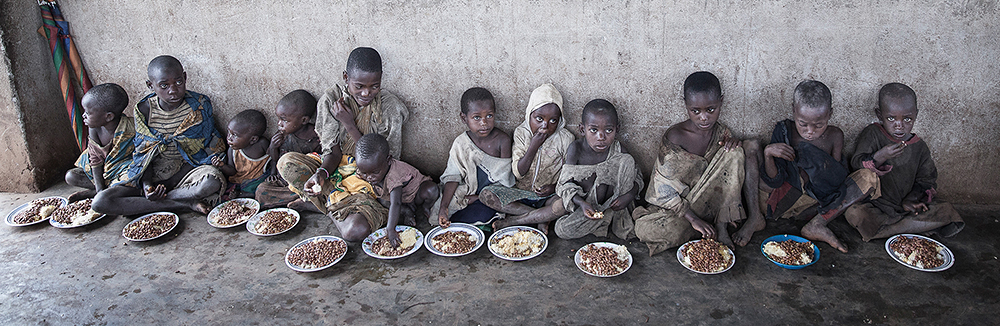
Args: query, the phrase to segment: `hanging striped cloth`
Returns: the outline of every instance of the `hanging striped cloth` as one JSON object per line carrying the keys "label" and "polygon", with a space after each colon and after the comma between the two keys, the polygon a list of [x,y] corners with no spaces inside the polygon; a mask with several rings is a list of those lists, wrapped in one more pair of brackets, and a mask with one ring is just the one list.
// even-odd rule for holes
{"label": "hanging striped cloth", "polygon": [[[82,117],[83,109],[80,103],[81,96],[77,96],[73,83],[74,80],[84,94],[92,87],[92,83],[84,68],[79,54],[69,32],[69,25],[63,17],[55,1],[39,1],[43,23],[38,32],[48,40],[49,46],[57,72],[61,91],[65,102],[66,111],[69,116],[76,140],[81,151],[85,150],[87,143],[87,130]],[[70,68],[73,72],[71,76]]]}

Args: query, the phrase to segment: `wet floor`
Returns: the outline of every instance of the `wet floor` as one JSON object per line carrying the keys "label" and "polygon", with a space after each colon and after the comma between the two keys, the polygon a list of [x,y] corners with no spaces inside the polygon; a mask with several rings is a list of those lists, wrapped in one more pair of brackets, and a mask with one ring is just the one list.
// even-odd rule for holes
{"label": "wet floor", "polygon": [[[698,275],[679,265],[673,249],[649,258],[647,249],[638,242],[611,240],[628,246],[635,263],[625,274],[614,278],[594,278],[583,273],[572,263],[575,250],[590,242],[606,240],[593,237],[575,240],[550,239],[549,248],[537,258],[522,262],[507,262],[492,256],[485,246],[472,254],[456,258],[439,257],[423,249],[404,259],[385,261],[366,256],[358,243],[351,244],[344,259],[329,269],[313,273],[296,273],[284,265],[283,255],[296,242],[315,235],[338,234],[328,217],[310,213],[290,232],[274,237],[255,237],[243,228],[217,229],[210,226],[203,215],[182,214],[179,226],[164,238],[142,243],[125,241],[120,232],[130,219],[123,217],[106,218],[78,229],[57,229],[45,224],[26,227],[0,226],[0,284],[0,324],[66,324],[103,325],[163,323],[170,324],[350,324],[415,325],[419,324],[482,325],[551,324],[561,325],[698,324],[996,324],[1000,297],[1000,206],[955,205],[969,224],[955,238],[938,239],[952,250],[957,260],[951,269],[937,273],[916,272],[893,261],[884,250],[884,239],[863,243],[857,233],[843,220],[832,222],[832,228],[853,249],[847,255],[821,244],[821,259],[814,265],[798,271],[781,269],[760,254],[760,244],[767,236],[795,232],[805,221],[776,221],[755,235],[749,246],[736,249],[736,265],[721,275]],[[0,212],[4,215],[18,205],[40,196],[72,194],[73,188],[62,183],[40,194],[0,194]],[[426,233],[431,227],[425,224],[417,227]]]}

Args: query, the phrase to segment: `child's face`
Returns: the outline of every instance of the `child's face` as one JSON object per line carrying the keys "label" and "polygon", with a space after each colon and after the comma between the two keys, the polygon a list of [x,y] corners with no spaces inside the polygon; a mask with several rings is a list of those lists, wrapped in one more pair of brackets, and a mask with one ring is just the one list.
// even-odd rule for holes
{"label": "child's face", "polygon": [[831,109],[827,107],[821,108],[814,108],[802,106],[797,104],[793,106],[793,117],[798,134],[807,141],[811,141],[817,139],[824,134],[828,126],[828,122],[831,116]]}
{"label": "child's face", "polygon": [[84,96],[81,104],[82,104],[84,111],[82,115],[84,124],[90,128],[96,128],[104,125],[113,120],[114,114],[109,112],[103,108],[96,105],[91,97]]}
{"label": "child's face", "polygon": [[236,121],[230,121],[227,127],[228,131],[227,140],[228,145],[234,150],[239,150],[247,147],[255,143],[259,140],[258,136],[250,134],[250,128]]}
{"label": "child's face", "polygon": [[530,114],[529,123],[530,130],[533,132],[540,132],[546,135],[550,135],[555,132],[561,118],[561,113],[558,106],[554,103],[548,103],[535,110]]}
{"label": "child's face", "polygon": [[186,90],[186,72],[179,69],[158,69],[148,76],[150,78],[147,82],[147,86],[156,94],[160,101],[174,105],[180,104],[184,97]]}
{"label": "child's face", "polygon": [[916,103],[905,99],[889,99],[882,102],[881,108],[876,110],[881,123],[884,129],[898,142],[906,140],[910,134],[915,122],[917,115]]}
{"label": "child's face", "polygon": [[468,104],[468,113],[461,114],[461,118],[467,125],[474,136],[481,138],[490,134],[494,127],[494,118],[495,110],[492,101],[475,101]]}
{"label": "child's face", "polygon": [[279,104],[275,109],[275,113],[279,120],[277,125],[279,131],[285,134],[292,134],[300,130],[304,124],[308,123],[309,118],[300,113],[304,110],[294,107],[287,107],[289,106]]}
{"label": "child's face", "polygon": [[382,182],[388,172],[389,164],[389,160],[387,156],[383,155],[376,155],[376,157],[365,159],[358,159],[356,162],[357,167],[356,174],[362,179],[369,183],[378,184]]}
{"label": "child's face", "polygon": [[381,89],[381,80],[382,74],[379,72],[368,72],[355,70],[349,73],[345,71],[343,77],[348,91],[356,101],[358,105],[362,107],[371,103],[379,93]]}
{"label": "child's face", "polygon": [[606,152],[614,142],[618,127],[617,120],[602,114],[589,114],[584,116],[581,127],[581,131],[584,135],[589,147],[596,152],[601,153]]}
{"label": "child's face", "polygon": [[685,102],[686,109],[689,117],[696,127],[702,130],[708,130],[712,128],[717,121],[721,112],[722,98],[713,92],[699,92],[686,95]]}

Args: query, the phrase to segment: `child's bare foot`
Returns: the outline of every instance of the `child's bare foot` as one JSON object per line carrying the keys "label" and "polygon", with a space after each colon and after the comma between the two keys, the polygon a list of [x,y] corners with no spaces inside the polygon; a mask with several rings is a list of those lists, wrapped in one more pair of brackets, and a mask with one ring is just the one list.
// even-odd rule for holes
{"label": "child's bare foot", "polygon": [[76,192],[72,194],[68,197],[68,201],[70,202],[74,202],[85,199],[89,198],[93,198],[96,194],[96,190],[91,190],[87,189],[89,190],[84,190]]}
{"label": "child's bare foot", "polygon": [[548,230],[549,223],[547,222],[543,222],[545,223],[539,223],[537,226],[537,227],[543,234],[548,235],[549,228]]}
{"label": "child's bare foot", "polygon": [[732,236],[732,240],[739,246],[745,246],[751,239],[753,234],[764,229],[766,225],[765,221],[762,216],[758,218],[749,218],[739,230]]}
{"label": "child's bare foot", "polygon": [[191,210],[198,213],[207,215],[212,209],[212,207],[205,203],[199,200],[194,202],[191,206]]}
{"label": "child's bare foot", "polygon": [[847,249],[837,238],[829,228],[820,221],[821,217],[817,217],[812,220],[801,229],[802,236],[810,240],[826,242],[831,246],[842,252],[846,253]]}
{"label": "child's bare foot", "polygon": [[727,227],[727,223],[723,222],[724,223],[718,223],[715,225],[716,233],[716,237],[717,241],[730,248],[731,249],[735,249],[733,242],[728,232]]}

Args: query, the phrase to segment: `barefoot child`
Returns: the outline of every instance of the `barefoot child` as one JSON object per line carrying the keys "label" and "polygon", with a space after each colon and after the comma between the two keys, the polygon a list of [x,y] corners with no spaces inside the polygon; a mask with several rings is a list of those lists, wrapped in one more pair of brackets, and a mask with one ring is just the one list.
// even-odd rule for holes
{"label": "barefoot child", "polygon": [[252,197],[256,191],[258,185],[267,178],[271,159],[268,153],[269,141],[263,136],[267,126],[266,116],[255,110],[244,110],[236,115],[228,124],[227,142],[229,146],[228,155],[213,157],[212,164],[220,169],[228,178],[230,185],[225,194],[223,200],[242,197]]}
{"label": "barefoot child", "polygon": [[99,192],[111,185],[124,180],[127,176],[127,170],[132,161],[134,146],[132,141],[135,134],[134,120],[130,117],[123,115],[123,111],[128,105],[129,98],[125,90],[117,84],[107,83],[95,86],[86,93],[81,102],[84,108],[83,119],[89,130],[88,145],[86,151],[82,153],[76,164],[77,167],[70,170],[66,173],[65,179],[68,184],[87,189],[73,194],[69,197],[70,202],[93,197]]}
{"label": "barefoot child", "polygon": [[[648,246],[651,255],[682,244],[699,234],[705,238],[716,239],[732,248],[734,242],[744,246],[753,233],[764,228],[763,216],[757,212],[731,240],[727,226],[745,218],[744,207],[741,203],[741,190],[744,186],[745,157],[740,141],[733,136],[731,130],[718,120],[722,112],[723,98],[720,82],[716,76],[708,72],[701,71],[689,75],[684,83],[683,90],[685,109],[689,119],[672,126],[663,134],[657,162],[646,193],[646,201],[651,205],[647,208],[637,208],[633,213],[636,225],[636,235]],[[748,198],[748,202],[757,205],[756,188],[754,184],[753,198]]]}
{"label": "barefoot child", "polygon": [[558,196],[554,196],[556,183],[565,160],[566,150],[575,139],[574,135],[566,129],[563,117],[563,102],[561,94],[550,84],[542,84],[531,93],[525,113],[525,120],[515,129],[512,151],[512,171],[516,180],[514,188],[495,184],[484,188],[479,197],[481,202],[493,209],[509,215],[504,219],[494,222],[493,228],[498,229],[512,225],[536,225],[547,234],[548,222],[565,214],[562,201]]}
{"label": "barefoot child", "polygon": [[390,243],[394,247],[400,245],[400,240],[395,228],[402,214],[404,225],[416,226],[415,212],[419,209],[423,216],[428,216],[432,204],[436,201],[440,191],[437,186],[429,177],[422,174],[414,167],[389,156],[389,146],[384,136],[377,134],[366,134],[357,142],[355,151],[357,168],[356,172],[359,177],[371,184],[375,196],[384,207],[388,208],[388,216],[386,228]]}
{"label": "barefoot child", "polygon": [[135,150],[128,172],[128,181],[111,187],[100,193],[94,198],[93,209],[98,212],[115,215],[133,215],[158,211],[169,211],[192,210],[207,214],[211,204],[218,200],[225,187],[225,176],[211,164],[212,157],[225,152],[225,144],[215,127],[211,102],[207,96],[186,90],[187,75],[179,61],[171,56],[159,56],[151,61],[147,69],[148,79],[146,85],[153,93],[140,100],[134,110],[136,133],[134,140]]}
{"label": "barefoot child", "polygon": [[371,185],[354,175],[355,144],[364,134],[376,133],[384,136],[388,139],[390,156],[397,159],[400,155],[402,126],[409,114],[406,108],[398,97],[382,89],[382,62],[376,49],[361,47],[353,50],[349,56],[343,76],[345,87],[336,86],[326,91],[317,104],[316,130],[322,149],[322,156],[291,152],[284,154],[277,163],[277,169],[282,178],[289,183],[289,188],[299,194],[299,200],[287,204],[291,209],[321,212],[331,217],[344,239],[348,241],[360,241],[369,235],[368,230],[375,230],[386,223],[387,210],[371,196]]}
{"label": "barefoot child", "polygon": [[475,87],[463,92],[460,103],[461,110],[460,117],[461,121],[466,124],[469,130],[464,132],[455,139],[451,147],[446,168],[440,179],[443,186],[442,197],[434,206],[436,210],[428,220],[431,225],[449,226],[451,221],[480,225],[491,223],[497,212],[477,199],[483,187],[496,183],[508,187],[514,186],[514,179],[511,173],[511,138],[501,130],[494,128],[495,102],[492,94],[484,88]]}
{"label": "barefoot child", "polygon": [[563,202],[565,210],[569,213],[557,218],[554,229],[557,236],[566,239],[575,239],[591,234],[602,237],[608,237],[609,231],[621,239],[629,239],[634,237],[634,223],[627,208],[634,200],[643,184],[642,177],[633,159],[615,138],[619,126],[617,110],[610,102],[602,99],[595,99],[586,104],[582,113],[580,130],[584,137],[571,143],[567,151],[565,164],[562,168],[556,188],[556,192]]}
{"label": "barefoot child", "polygon": [[937,233],[946,237],[953,236],[963,229],[965,223],[950,203],[934,201],[937,172],[927,144],[918,136],[911,133],[918,113],[915,92],[908,86],[898,83],[891,83],[882,87],[878,96],[878,107],[874,110],[880,121],[865,128],[858,137],[856,150],[851,162],[853,168],[870,170],[878,175],[881,188],[881,197],[851,206],[845,213],[845,217],[861,234],[864,241],[892,236],[903,233]]}
{"label": "barefoot child", "polygon": [[[315,97],[306,90],[298,89],[284,96],[278,103],[275,109],[275,114],[278,119],[278,130],[272,137],[268,151],[270,158],[276,159],[287,153],[292,152],[305,154],[314,153],[322,153],[319,137],[312,122],[315,117],[317,102]],[[266,181],[258,186],[255,198],[260,203],[262,208],[270,208],[284,206],[300,197],[288,188],[288,183],[274,170]]]}
{"label": "barefoot child", "polygon": [[767,217],[779,217],[796,207],[807,207],[819,203],[819,212],[801,230],[802,236],[808,239],[825,242],[844,253],[847,249],[826,225],[851,205],[870,196],[878,198],[878,179],[871,171],[861,170],[849,175],[842,153],[843,145],[843,133],[839,128],[827,125],[832,114],[832,96],[828,88],[819,81],[809,80],[800,83],[795,89],[793,99],[793,120],[780,121],[775,125],[770,144],[764,148],[764,161],[760,177],[771,190],[767,200]]}

